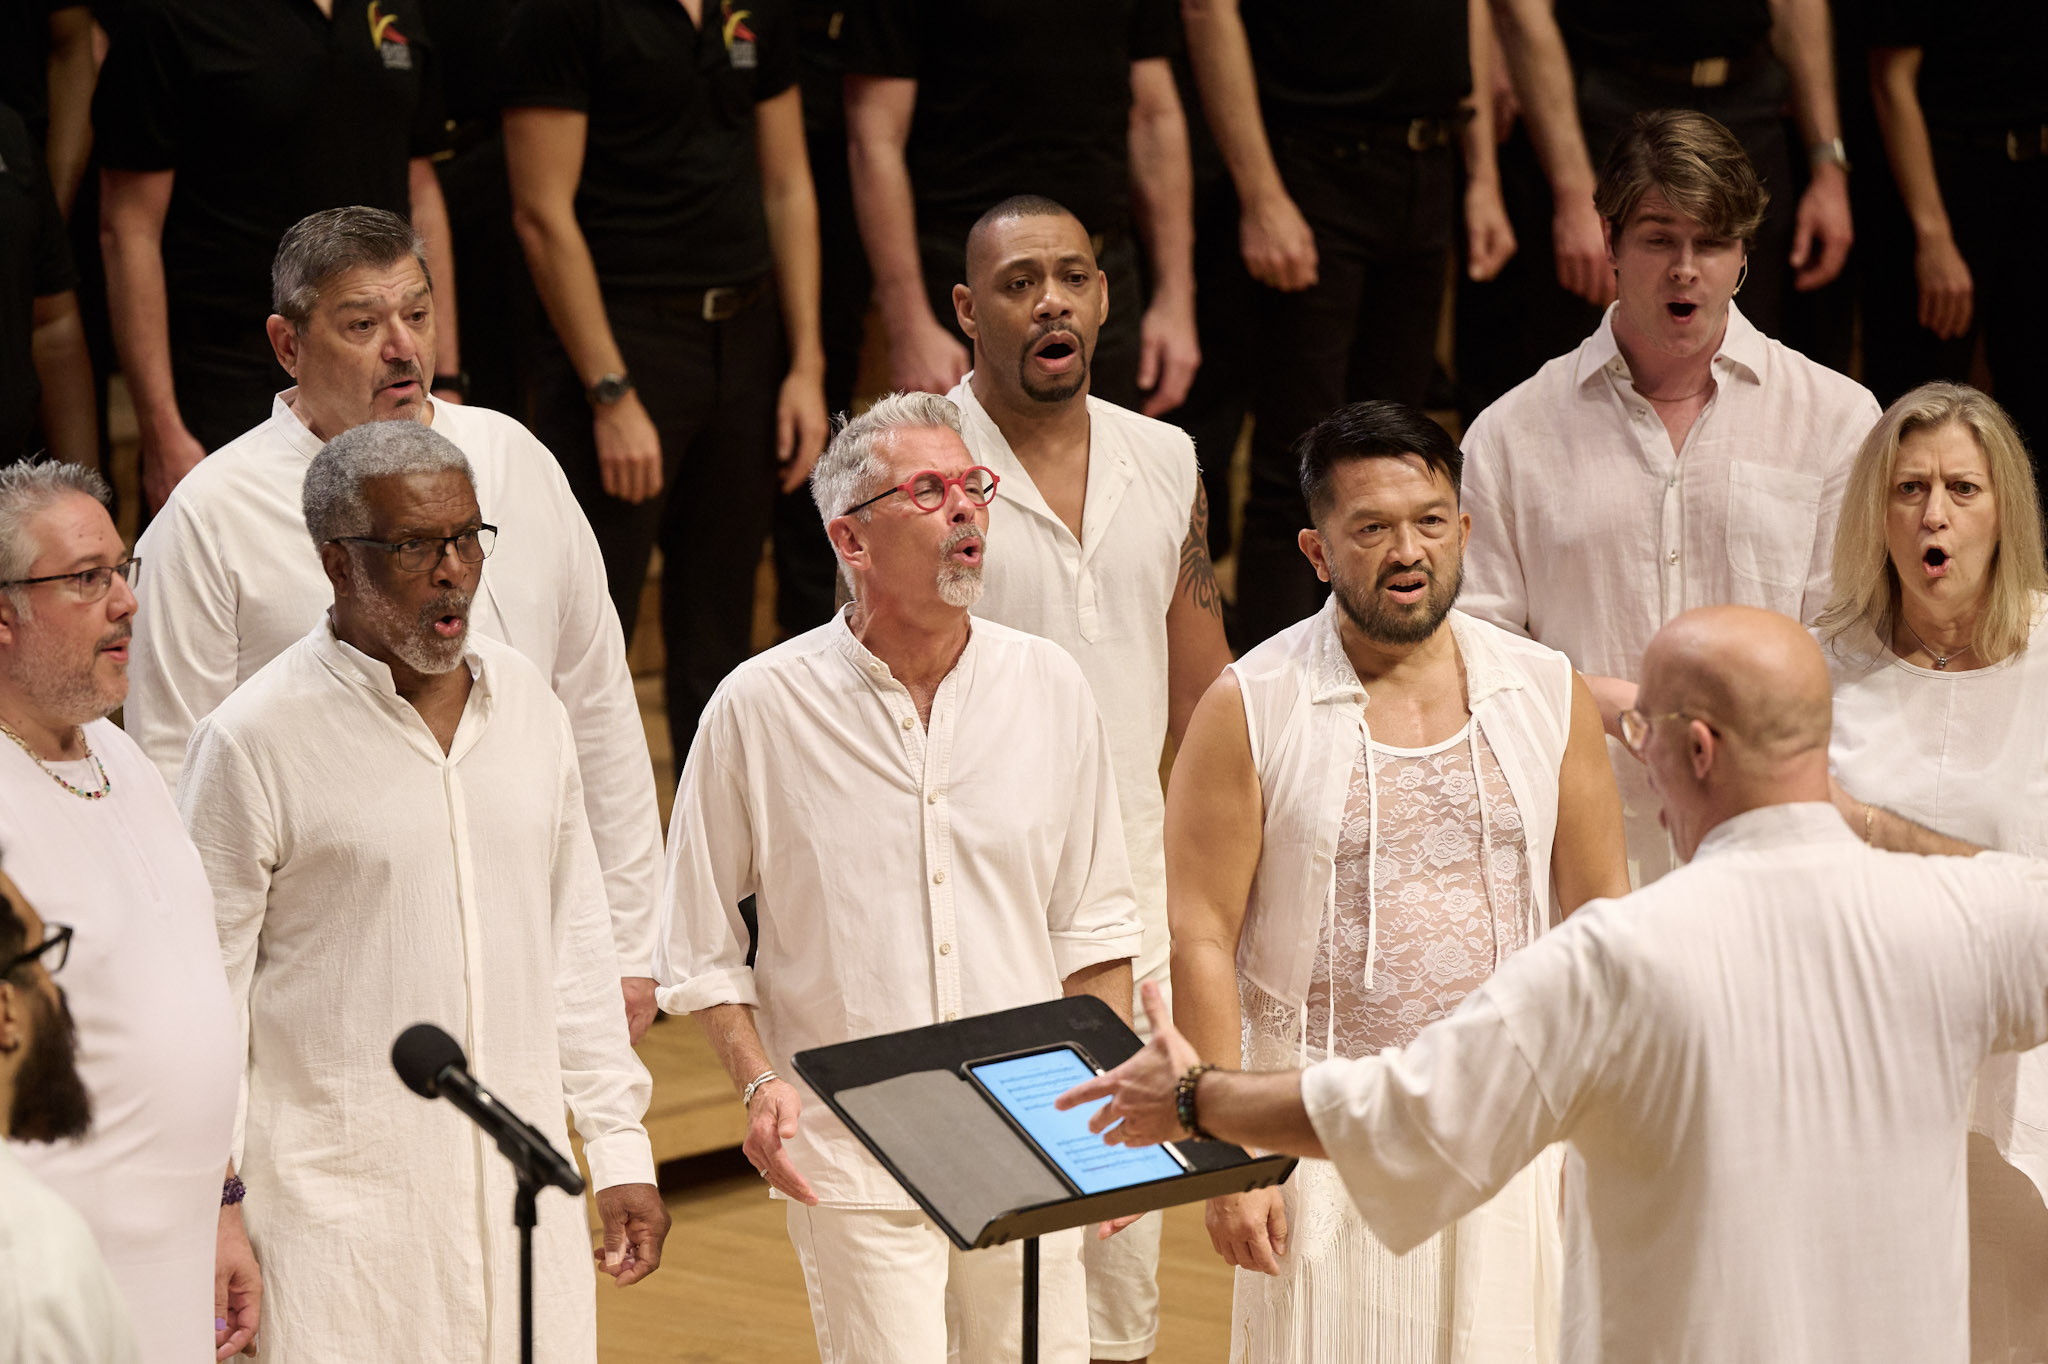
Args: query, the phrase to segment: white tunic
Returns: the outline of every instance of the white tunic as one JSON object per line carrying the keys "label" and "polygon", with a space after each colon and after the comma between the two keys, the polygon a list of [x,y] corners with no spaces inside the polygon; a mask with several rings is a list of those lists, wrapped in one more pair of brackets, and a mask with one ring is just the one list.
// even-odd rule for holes
{"label": "white tunic", "polygon": [[[0,737],[0,854],[9,873],[46,922],[71,925],[75,932],[67,964],[59,977],[78,1027],[79,1068],[95,1106],[93,1132],[80,1142],[12,1147],[24,1164],[83,1215],[121,1292],[149,1364],[199,1364],[213,1357],[213,1272],[221,1187],[230,1155],[240,1066],[234,1015],[214,933],[214,901],[203,866],[153,765],[111,720],[86,724],[84,737],[114,783],[108,798],[88,802],[64,790],[12,743]],[[90,763],[54,764],[73,785],[94,789]]]}
{"label": "white tunic", "polygon": [[[1761,334],[1731,305],[1725,337],[1711,364],[1717,387],[1678,451],[1648,402],[1635,391],[1612,331],[1614,309],[1575,351],[1554,359],[1479,415],[1466,435],[1463,504],[1473,523],[1461,609],[1564,651],[1583,674],[1635,679],[1650,636],[1682,611],[1717,604],[1748,604],[1810,622],[1828,600],[1835,523],[1850,465],[1880,410],[1867,389]],[[1650,881],[1676,864],[1643,769],[1617,742],[1609,746],[1623,800],[1633,878]]]}
{"label": "white tunic", "polygon": [[[1104,729],[1077,664],[1056,644],[981,620],[921,724],[909,690],[853,636],[844,615],[740,664],[712,695],[684,766],[671,822],[668,900],[672,921],[659,1002],[672,1013],[751,1004],[772,1064],[795,1084],[791,1056],[804,1049],[1059,998],[1065,978],[1088,966],[1134,958],[1141,944]],[[815,1096],[805,1089],[801,1130],[787,1149],[827,1206],[914,1209],[915,1203]],[[760,937],[752,966],[739,901],[756,896]]]}
{"label": "white tunic", "polygon": [[122,1299],[94,1243],[93,1235],[75,1210],[36,1180],[5,1145],[0,1143],[0,1358],[11,1364],[136,1364],[140,1357]]}
{"label": "white tunic", "polygon": [[1078,661],[1105,723],[1145,945],[1133,968],[1141,978],[1165,966],[1169,953],[1163,842],[1164,799],[1159,774],[1169,714],[1169,659],[1166,618],[1175,596],[1199,475],[1193,443],[1181,429],[1090,397],[1090,453],[1081,534],[1078,539],[1049,505],[971,389],[971,373],[947,396],[961,408],[964,439],[972,456],[1002,477],[990,517],[985,593],[973,613],[1055,641]]}
{"label": "white tunic", "polygon": [[1568,1361],[1964,1361],[1969,1345],[1964,1139],[1972,1077],[1987,1054],[2048,1042],[2048,865],[1993,853],[1974,859],[1908,857],[1866,849],[1826,803],[1751,810],[1713,829],[1690,864],[1620,902],[1597,902],[1518,954],[1456,1014],[1398,1053],[1313,1067],[1302,1081],[1308,1115],[1370,1225],[1395,1250],[1413,1245],[1488,1197],[1548,1142],[1569,1141],[1563,1358]]}
{"label": "white tunic", "polygon": [[[651,762],[598,545],[554,457],[511,417],[478,407],[434,403],[432,425],[472,462],[483,519],[500,528],[496,550],[486,563],[470,621],[476,633],[509,644],[539,667],[567,708],[576,739],[588,817],[605,879],[621,975],[650,975],[658,925],[660,833]],[[175,788],[193,726],[323,616],[333,597],[300,511],[305,469],[322,444],[291,412],[289,389],[275,399],[271,418],[211,455],[188,475],[136,544],[142,561],[124,724]]]}
{"label": "white tunic", "polygon": [[[544,680],[522,656],[491,639],[473,638],[468,660],[476,681],[447,754],[380,664],[336,640],[325,617],[196,728],[179,799],[218,895],[220,947],[248,1046],[239,1172],[250,1188],[244,1215],[265,1275],[264,1354],[273,1364],[405,1357],[502,1363],[517,1358],[517,1271],[510,1166],[464,1115],[406,1090],[388,1060],[392,1040],[411,1023],[432,1021],[460,1040],[476,1077],[565,1151],[564,1100],[574,1112],[595,1186],[654,1181],[652,1154],[641,1121],[652,1086],[627,1042],[598,869],[588,833],[567,717]],[[559,1194],[543,1194],[534,1255],[537,1359],[595,1360],[594,1295],[584,1206]]]}

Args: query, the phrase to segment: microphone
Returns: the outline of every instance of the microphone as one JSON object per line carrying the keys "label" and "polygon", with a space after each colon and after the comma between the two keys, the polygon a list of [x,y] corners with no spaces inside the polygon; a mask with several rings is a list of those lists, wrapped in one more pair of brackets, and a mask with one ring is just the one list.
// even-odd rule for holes
{"label": "microphone", "polygon": [[574,1165],[553,1148],[547,1138],[516,1115],[469,1073],[463,1049],[448,1033],[429,1023],[418,1023],[401,1033],[392,1046],[392,1062],[399,1076],[410,1089],[425,1098],[446,1098],[488,1133],[522,1177],[538,1187],[557,1186],[570,1195],[581,1195],[586,1184]]}

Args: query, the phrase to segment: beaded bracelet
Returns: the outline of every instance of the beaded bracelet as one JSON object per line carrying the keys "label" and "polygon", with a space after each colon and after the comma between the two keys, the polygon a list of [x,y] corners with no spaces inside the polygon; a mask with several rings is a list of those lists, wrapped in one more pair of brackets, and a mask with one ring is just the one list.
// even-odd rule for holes
{"label": "beaded bracelet", "polygon": [[229,1175],[224,1182],[221,1203],[222,1207],[238,1205],[244,1200],[247,1192],[246,1185],[238,1176]]}
{"label": "beaded bracelet", "polygon": [[1217,1140],[1200,1125],[1196,1104],[1196,1093],[1200,1077],[1217,1068],[1212,1064],[1202,1063],[1190,1067],[1180,1078],[1176,1087],[1176,1113],[1179,1122],[1193,1140]]}

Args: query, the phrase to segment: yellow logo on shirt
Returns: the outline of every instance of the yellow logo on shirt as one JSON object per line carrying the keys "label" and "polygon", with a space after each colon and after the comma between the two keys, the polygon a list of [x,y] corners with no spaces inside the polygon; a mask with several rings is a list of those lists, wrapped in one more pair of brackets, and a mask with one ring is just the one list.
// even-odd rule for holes
{"label": "yellow logo on shirt", "polygon": [[381,0],[370,0],[366,12],[372,43],[377,46],[384,65],[387,69],[411,70],[412,62],[408,39],[396,26],[398,17],[382,12]]}
{"label": "yellow logo on shirt", "polygon": [[751,9],[733,10],[730,0],[722,0],[721,11],[723,17],[722,34],[731,66],[736,69],[754,69],[757,64],[757,36],[745,21],[751,16]]}

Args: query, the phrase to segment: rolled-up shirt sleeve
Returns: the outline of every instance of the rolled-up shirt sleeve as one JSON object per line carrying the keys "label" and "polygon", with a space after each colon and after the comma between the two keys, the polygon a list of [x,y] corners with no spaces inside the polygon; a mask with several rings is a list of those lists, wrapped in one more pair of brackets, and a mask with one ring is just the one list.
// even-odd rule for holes
{"label": "rolled-up shirt sleeve", "polygon": [[754,973],[748,963],[749,932],[739,910],[740,902],[760,889],[754,861],[754,837],[743,778],[725,759],[734,741],[733,715],[726,694],[715,695],[686,758],[672,813],[664,910],[666,921],[656,966],[660,1007],[672,1013],[690,1013],[724,1004],[759,1005]]}
{"label": "rolled-up shirt sleeve", "polygon": [[1084,722],[1067,831],[1048,909],[1048,924],[1055,970],[1063,981],[1086,967],[1139,956],[1142,945],[1142,932],[1124,837],[1107,736],[1102,722],[1091,702]]}

